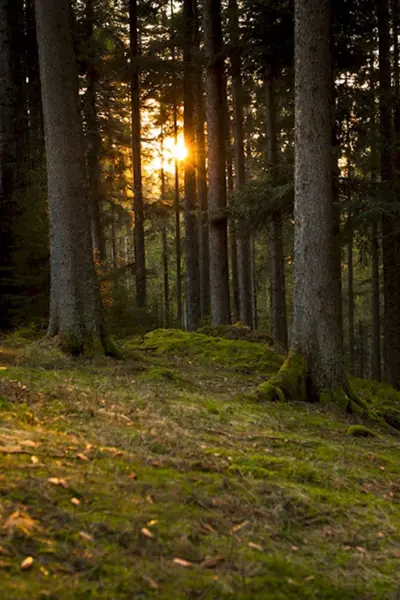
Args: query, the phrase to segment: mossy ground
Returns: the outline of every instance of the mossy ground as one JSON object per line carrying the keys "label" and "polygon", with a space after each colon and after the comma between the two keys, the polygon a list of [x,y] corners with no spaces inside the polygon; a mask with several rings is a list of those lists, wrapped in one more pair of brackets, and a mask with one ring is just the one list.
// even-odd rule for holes
{"label": "mossy ground", "polygon": [[[92,360],[74,359],[15,336],[0,343],[0,596],[8,600],[59,599],[105,600],[142,599],[172,600],[229,598],[243,600],[331,599],[394,600],[400,596],[400,442],[396,435],[344,414],[338,407],[279,402],[262,404],[246,399],[246,393],[277,371],[283,359],[264,344],[170,331],[159,331],[124,343],[125,360],[117,361],[104,357]],[[395,413],[400,396],[388,387],[356,380],[352,383],[364,400]],[[366,425],[375,437],[354,434],[356,425]],[[33,557],[31,568],[20,569],[25,558]]]}

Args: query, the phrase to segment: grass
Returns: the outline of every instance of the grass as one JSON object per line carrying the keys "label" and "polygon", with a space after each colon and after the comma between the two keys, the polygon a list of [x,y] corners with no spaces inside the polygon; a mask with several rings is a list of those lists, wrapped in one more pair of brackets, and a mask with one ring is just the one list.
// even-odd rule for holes
{"label": "grass", "polygon": [[[64,357],[56,349],[15,335],[0,342],[0,579],[2,596],[8,600],[43,599],[57,600],[194,599],[284,600],[288,599],[393,600],[399,598],[400,518],[400,442],[396,435],[342,414],[338,408],[279,403],[259,405],[245,395],[277,370],[283,358],[263,343],[224,339],[209,335],[160,330],[124,343],[124,361],[102,358],[85,361]],[[354,380],[354,386],[364,399],[395,414],[400,395],[384,385]]]}

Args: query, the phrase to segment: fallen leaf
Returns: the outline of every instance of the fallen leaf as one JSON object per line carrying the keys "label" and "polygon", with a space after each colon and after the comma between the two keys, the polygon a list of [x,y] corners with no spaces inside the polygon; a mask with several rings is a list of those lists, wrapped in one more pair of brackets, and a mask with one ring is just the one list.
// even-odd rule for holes
{"label": "fallen leaf", "polygon": [[49,572],[45,567],[41,566],[40,567],[40,571],[46,576],[50,575],[49,574]]}
{"label": "fallen leaf", "polygon": [[80,531],[79,534],[79,536],[83,539],[87,541],[93,542],[94,540],[94,538],[89,534],[83,531]]}
{"label": "fallen leaf", "polygon": [[137,478],[137,474],[133,472],[131,472],[128,477],[128,479],[132,480],[136,480]]}
{"label": "fallen leaf", "polygon": [[385,467],[381,465],[380,467],[379,465],[379,468],[380,470],[385,471]]}
{"label": "fallen leaf", "polygon": [[83,461],[89,461],[89,457],[83,453],[78,453],[80,454],[77,454],[76,458]]}
{"label": "fallen leaf", "polygon": [[32,440],[26,439],[28,440],[23,440],[19,442],[21,446],[27,447],[31,447],[32,448],[37,446],[38,444],[38,443]]}
{"label": "fallen leaf", "polygon": [[158,583],[151,578],[147,576],[143,576],[143,578],[149,586],[150,588],[155,590],[159,589],[159,587]]}
{"label": "fallen leaf", "polygon": [[147,495],[146,498],[147,502],[151,504],[155,503],[154,502],[151,496],[149,495]]}
{"label": "fallen leaf", "polygon": [[68,483],[65,479],[55,478],[57,477],[52,477],[48,479],[48,482],[54,485],[59,486],[66,488],[68,488]]}
{"label": "fallen leaf", "polygon": [[23,570],[27,570],[31,568],[32,568],[34,562],[33,558],[29,556],[25,559],[24,559],[20,565],[20,568]]}
{"label": "fallen leaf", "polygon": [[11,567],[12,565],[12,563],[7,561],[0,560],[0,569],[6,569]]}
{"label": "fallen leaf", "polygon": [[294,545],[292,546],[291,547],[292,551],[293,551],[297,552],[299,549],[299,547]]}
{"label": "fallen leaf", "polygon": [[385,534],[382,532],[376,532],[376,536],[378,539],[382,539],[385,538]]}
{"label": "fallen leaf", "polygon": [[151,520],[147,523],[147,526],[151,527],[152,526],[156,525],[158,522],[158,520],[153,520],[155,519]]}
{"label": "fallen leaf", "polygon": [[15,511],[6,521],[3,526],[3,529],[10,531],[18,530],[22,531],[25,535],[30,536],[35,530],[39,530],[40,528],[36,521],[31,518],[28,514],[19,511]]}
{"label": "fallen leaf", "polygon": [[352,547],[348,545],[345,545],[343,548],[343,550],[348,551],[352,549]]}
{"label": "fallen leaf", "polygon": [[361,553],[366,553],[367,551],[364,547],[358,546],[356,546],[356,550]]}
{"label": "fallen leaf", "polygon": [[76,506],[80,505],[80,503],[81,503],[79,499],[75,497],[74,497],[72,498],[71,499],[71,503]]}
{"label": "fallen leaf", "polygon": [[188,568],[192,567],[193,565],[192,563],[183,559],[178,558],[174,558],[173,561],[174,564]]}
{"label": "fallen leaf", "polygon": [[217,567],[220,563],[224,561],[224,557],[218,556],[216,557],[211,557],[207,559],[204,560],[200,565],[201,568],[213,568]]}
{"label": "fallen leaf", "polygon": [[232,527],[230,531],[230,535],[231,534],[235,533],[248,525],[249,525],[250,522],[249,521],[245,521],[241,523]]}
{"label": "fallen leaf", "polygon": [[7,555],[9,556],[10,554],[10,552],[5,548],[1,546],[0,547],[0,554]]}
{"label": "fallen leaf", "polygon": [[149,538],[154,538],[154,536],[152,532],[148,529],[144,527],[141,529],[141,533],[145,536]]}
{"label": "fallen leaf", "polygon": [[263,547],[260,545],[250,541],[249,543],[248,541],[248,547],[255,550],[262,551],[263,551]]}
{"label": "fallen leaf", "polygon": [[36,456],[32,455],[31,458],[31,462],[36,465],[37,464],[39,463],[39,458]]}
{"label": "fallen leaf", "polygon": [[315,576],[313,575],[311,575],[304,578],[305,583],[306,582],[309,581],[313,581],[315,578]]}

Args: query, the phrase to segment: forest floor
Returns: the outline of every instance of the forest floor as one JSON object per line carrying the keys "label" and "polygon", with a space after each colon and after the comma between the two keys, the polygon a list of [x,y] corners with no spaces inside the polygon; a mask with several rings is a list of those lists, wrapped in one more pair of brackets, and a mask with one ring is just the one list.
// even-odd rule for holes
{"label": "forest floor", "polygon": [[[172,331],[160,331],[124,341],[124,361],[101,358],[85,361],[62,356],[57,349],[16,335],[0,340],[0,591],[3,600],[79,600],[185,599],[285,600],[289,599],[400,600],[400,436],[370,423],[362,424],[334,407],[282,403],[260,404],[246,394],[278,369],[283,357],[263,343]],[[387,386],[354,380],[358,393],[377,405],[384,404],[394,418],[399,414],[400,396]]]}

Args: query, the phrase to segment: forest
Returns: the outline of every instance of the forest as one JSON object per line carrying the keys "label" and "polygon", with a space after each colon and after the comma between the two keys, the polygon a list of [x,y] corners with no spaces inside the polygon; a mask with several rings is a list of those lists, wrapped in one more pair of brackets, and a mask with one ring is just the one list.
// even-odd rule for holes
{"label": "forest", "polygon": [[0,0],[0,590],[6,600],[221,600],[397,600],[400,596],[400,0],[61,0]]}

